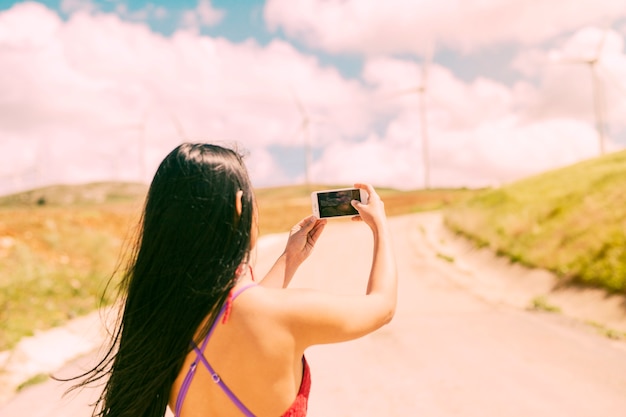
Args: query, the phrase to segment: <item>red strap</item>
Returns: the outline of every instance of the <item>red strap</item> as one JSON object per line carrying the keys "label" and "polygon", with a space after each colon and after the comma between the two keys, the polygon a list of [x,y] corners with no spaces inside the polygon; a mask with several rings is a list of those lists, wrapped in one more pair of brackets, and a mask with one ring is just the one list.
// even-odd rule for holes
{"label": "red strap", "polygon": [[241,288],[237,291],[233,293],[234,288],[230,292],[226,303],[224,307],[224,311],[222,319],[222,324],[226,323],[230,315],[232,308],[232,304],[237,297],[244,291],[252,287],[258,285],[255,283],[251,283]]}

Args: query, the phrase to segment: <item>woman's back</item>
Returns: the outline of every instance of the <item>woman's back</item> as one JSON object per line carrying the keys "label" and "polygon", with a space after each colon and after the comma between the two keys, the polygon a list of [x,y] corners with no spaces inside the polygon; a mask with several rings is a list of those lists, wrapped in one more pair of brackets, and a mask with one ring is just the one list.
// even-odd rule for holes
{"label": "woman's back", "polygon": [[[204,351],[204,356],[226,386],[255,416],[281,416],[292,406],[298,394],[307,394],[301,392],[302,384],[308,382],[303,380],[304,370],[303,351],[297,347],[292,335],[277,316],[281,313],[274,308],[281,295],[277,290],[256,286],[245,288],[247,283],[241,282],[235,289],[246,288],[234,301],[226,323],[219,317]],[[185,396],[179,417],[229,416],[238,417],[244,415],[235,403],[215,381],[208,368],[198,361],[193,382]],[[189,354],[172,388],[170,399],[170,408],[175,411],[180,389],[191,366],[198,356],[193,349]]]}

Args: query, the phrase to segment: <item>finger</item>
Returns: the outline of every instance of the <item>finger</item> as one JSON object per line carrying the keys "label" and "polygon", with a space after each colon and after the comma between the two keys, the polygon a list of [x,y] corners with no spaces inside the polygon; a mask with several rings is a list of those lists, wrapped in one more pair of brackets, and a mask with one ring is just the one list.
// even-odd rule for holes
{"label": "finger", "polygon": [[367,191],[367,192],[370,196],[374,195],[377,196],[377,194],[374,188],[371,184],[357,183],[354,184],[355,188],[363,189]]}
{"label": "finger", "polygon": [[317,219],[317,221],[315,223],[314,228],[320,227],[324,227],[327,223],[327,219]]}
{"label": "finger", "polygon": [[351,204],[357,211],[361,211],[360,210],[363,204],[358,200],[351,200]]}
{"label": "finger", "polygon": [[301,228],[300,224],[297,224],[293,226],[290,230],[290,234],[293,234],[299,231]]}
{"label": "finger", "polygon": [[320,220],[322,221],[318,221],[309,233],[310,240],[312,244],[316,244],[315,243],[321,234],[324,229],[327,222],[326,220]]}
{"label": "finger", "polygon": [[311,215],[302,219],[292,230],[296,231],[303,230],[307,233],[308,233],[315,224],[318,219],[313,215]]}
{"label": "finger", "polygon": [[360,215],[356,215],[352,217],[351,220],[354,221],[362,221],[362,219]]}
{"label": "finger", "polygon": [[314,215],[310,215],[306,217],[300,220],[301,221],[297,224],[303,227],[309,224],[309,223],[313,223],[317,220],[318,220]]}

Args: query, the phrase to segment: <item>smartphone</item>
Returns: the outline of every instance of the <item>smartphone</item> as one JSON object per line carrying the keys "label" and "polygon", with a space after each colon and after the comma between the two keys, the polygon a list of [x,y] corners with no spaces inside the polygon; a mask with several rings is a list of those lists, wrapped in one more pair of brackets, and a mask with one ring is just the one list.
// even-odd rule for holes
{"label": "smartphone", "polygon": [[343,189],[338,189],[318,191],[311,193],[312,210],[314,215],[319,218],[329,218],[345,216],[353,216],[359,213],[351,204],[351,200],[357,200],[365,204],[367,203],[368,195],[366,191],[358,188],[345,188]]}

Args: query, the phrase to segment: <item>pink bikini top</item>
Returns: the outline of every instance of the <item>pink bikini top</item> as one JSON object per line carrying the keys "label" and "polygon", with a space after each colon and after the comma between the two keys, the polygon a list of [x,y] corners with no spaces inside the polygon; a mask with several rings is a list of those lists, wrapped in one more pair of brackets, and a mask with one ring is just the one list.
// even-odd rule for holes
{"label": "pink bikini top", "polygon": [[[193,347],[196,353],[196,358],[190,366],[177,397],[175,409],[175,416],[180,417],[182,405],[192,382],[199,361],[203,364],[210,373],[214,382],[220,386],[220,387],[231,400],[242,412],[246,417],[256,417],[239,399],[224,382],[205,358],[203,353],[210,338],[217,324],[223,315],[225,323],[232,303],[241,293],[258,284],[249,284],[232,294],[227,303],[223,306],[212,327],[211,327],[200,348],[192,342]],[[292,405],[283,413],[281,417],[305,417],[307,413],[307,407],[311,384],[310,370],[304,355],[302,359],[303,365],[303,375],[299,391]]]}

